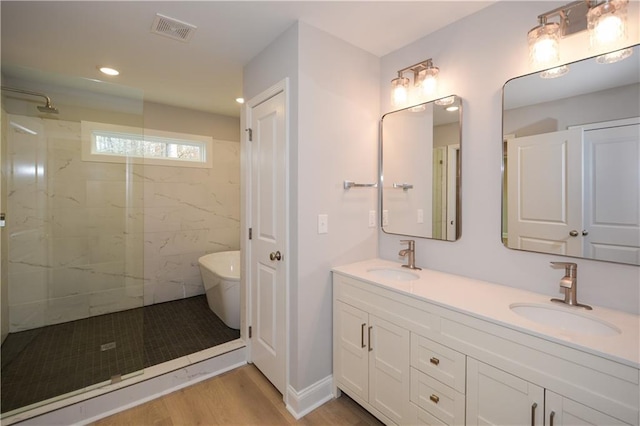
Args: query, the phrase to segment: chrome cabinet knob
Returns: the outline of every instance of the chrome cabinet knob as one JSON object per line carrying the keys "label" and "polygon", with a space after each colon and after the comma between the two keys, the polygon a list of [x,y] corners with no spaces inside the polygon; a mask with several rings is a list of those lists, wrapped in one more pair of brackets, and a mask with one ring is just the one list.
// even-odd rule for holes
{"label": "chrome cabinet knob", "polygon": [[274,252],[271,252],[269,257],[271,261],[276,261],[274,260],[280,261],[282,258],[282,256],[280,252],[278,251]]}
{"label": "chrome cabinet knob", "polygon": [[569,232],[569,235],[573,237],[577,237],[579,234],[577,230],[573,230]]}

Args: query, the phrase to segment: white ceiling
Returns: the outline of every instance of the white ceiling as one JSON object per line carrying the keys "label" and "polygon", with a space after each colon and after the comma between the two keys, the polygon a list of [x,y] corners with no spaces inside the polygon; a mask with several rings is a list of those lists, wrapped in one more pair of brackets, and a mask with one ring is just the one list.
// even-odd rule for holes
{"label": "white ceiling", "polygon": [[[242,68],[255,56],[298,20],[303,21],[338,37],[373,54],[381,57],[489,5],[493,1],[282,1],[41,1],[1,1],[2,72],[5,77],[16,78],[35,75],[31,70],[89,79],[99,79],[142,90],[145,100],[237,117],[241,108],[233,99],[242,95]],[[191,41],[186,43],[150,33],[150,29],[157,13],[198,26]],[[106,77],[97,71],[97,65],[109,65],[122,71],[119,77]]]}

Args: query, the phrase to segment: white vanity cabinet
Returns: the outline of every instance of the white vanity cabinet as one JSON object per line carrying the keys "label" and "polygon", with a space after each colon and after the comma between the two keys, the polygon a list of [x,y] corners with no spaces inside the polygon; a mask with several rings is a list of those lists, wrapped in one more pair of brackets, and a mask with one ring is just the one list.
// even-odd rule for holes
{"label": "white vanity cabinet", "polygon": [[367,402],[385,416],[397,424],[407,423],[407,405],[409,385],[409,331],[383,319],[343,302],[337,301],[334,305],[334,376],[337,383],[353,397],[358,397],[363,402]]}
{"label": "white vanity cabinet", "polygon": [[496,368],[468,357],[467,372],[467,406],[466,425],[545,425],[550,426],[573,425],[625,425],[626,423],[581,404]]}
{"label": "white vanity cabinet", "polygon": [[589,425],[603,425],[612,426],[627,425],[627,424],[615,418],[602,413],[582,404],[576,402],[548,390],[545,390],[545,425],[549,426],[576,425],[586,426]]}
{"label": "white vanity cabinet", "polygon": [[[333,268],[334,339],[333,356],[335,392],[343,391],[386,424],[435,425],[589,425],[640,425],[640,371],[635,362],[620,362],[616,358],[552,338],[506,322],[504,314],[499,320],[492,320],[485,315],[467,314],[482,292],[494,291],[493,287],[482,288],[482,283],[472,282],[465,288],[466,282],[461,276],[447,282],[447,274],[420,271],[420,279],[408,282],[380,279],[366,275],[372,264],[363,262],[364,266]],[[446,285],[455,291],[451,297],[439,290]],[[491,296],[493,303],[500,298],[500,294]],[[518,301],[527,296],[517,293]],[[489,311],[500,309],[496,304]]]}
{"label": "white vanity cabinet", "polygon": [[466,425],[543,425],[544,407],[544,389],[527,381],[469,357],[468,361],[467,380],[468,391]]}

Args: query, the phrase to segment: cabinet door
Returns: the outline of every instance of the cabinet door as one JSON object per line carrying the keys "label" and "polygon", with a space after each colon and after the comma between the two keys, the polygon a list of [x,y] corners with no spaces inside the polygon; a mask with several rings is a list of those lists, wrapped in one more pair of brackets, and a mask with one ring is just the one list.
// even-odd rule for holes
{"label": "cabinet door", "polygon": [[471,358],[467,357],[467,402],[466,425],[543,425],[544,407],[544,389],[517,377]]}
{"label": "cabinet door", "polygon": [[617,425],[627,425],[625,423],[591,408],[547,390],[545,396],[545,418],[548,426],[563,426],[571,425],[575,426],[598,425],[616,426]]}
{"label": "cabinet door", "polygon": [[361,310],[336,300],[335,307],[335,318],[334,331],[335,335],[334,362],[334,374],[337,381],[363,399],[368,400],[369,383],[368,378],[368,314]]}
{"label": "cabinet door", "polygon": [[369,403],[397,424],[406,424],[408,419],[410,392],[410,369],[409,364],[410,342],[409,331],[370,314],[371,337],[369,351]]}

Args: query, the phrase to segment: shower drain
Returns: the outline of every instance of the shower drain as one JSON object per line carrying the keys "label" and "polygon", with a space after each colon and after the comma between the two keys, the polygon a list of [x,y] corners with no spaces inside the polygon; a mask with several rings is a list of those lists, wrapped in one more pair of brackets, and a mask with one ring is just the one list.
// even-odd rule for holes
{"label": "shower drain", "polygon": [[100,345],[100,349],[101,351],[105,351],[113,349],[117,348],[116,347],[116,342],[111,342]]}

